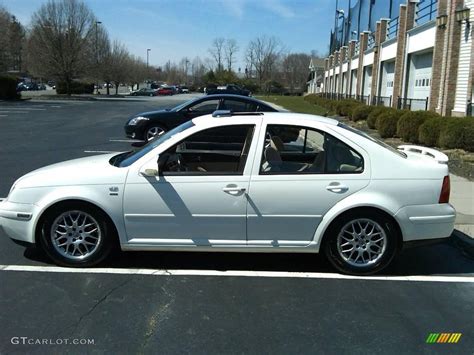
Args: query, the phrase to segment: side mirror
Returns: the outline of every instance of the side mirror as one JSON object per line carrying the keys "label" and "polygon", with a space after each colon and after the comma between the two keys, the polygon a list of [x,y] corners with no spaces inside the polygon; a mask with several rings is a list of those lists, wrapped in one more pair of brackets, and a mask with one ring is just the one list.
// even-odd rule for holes
{"label": "side mirror", "polygon": [[140,172],[139,170],[140,175],[147,177],[155,177],[159,175],[159,170],[157,162],[153,161],[151,161],[141,167]]}

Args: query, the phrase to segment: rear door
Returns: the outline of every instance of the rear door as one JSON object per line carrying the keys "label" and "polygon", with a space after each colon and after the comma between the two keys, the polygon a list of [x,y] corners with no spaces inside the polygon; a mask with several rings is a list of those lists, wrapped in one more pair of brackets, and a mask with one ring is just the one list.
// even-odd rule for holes
{"label": "rear door", "polygon": [[262,127],[251,177],[247,211],[247,237],[249,246],[304,246],[310,243],[321,220],[329,209],[343,199],[366,186],[369,182],[369,168],[366,154],[321,129],[288,124],[284,125],[268,123]]}

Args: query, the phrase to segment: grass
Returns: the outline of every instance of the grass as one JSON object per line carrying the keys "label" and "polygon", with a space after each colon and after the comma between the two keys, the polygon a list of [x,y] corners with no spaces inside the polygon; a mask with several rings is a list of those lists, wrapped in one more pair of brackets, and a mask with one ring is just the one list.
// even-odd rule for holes
{"label": "grass", "polygon": [[327,109],[310,103],[304,100],[303,96],[280,96],[276,95],[268,96],[261,95],[256,98],[265,101],[270,102],[283,107],[288,110],[293,112],[320,115],[324,115],[327,113]]}

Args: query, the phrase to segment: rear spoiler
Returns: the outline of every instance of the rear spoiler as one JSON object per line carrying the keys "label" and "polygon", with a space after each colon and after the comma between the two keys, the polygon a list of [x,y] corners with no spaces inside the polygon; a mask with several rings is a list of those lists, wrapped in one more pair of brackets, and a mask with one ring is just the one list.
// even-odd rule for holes
{"label": "rear spoiler", "polygon": [[447,164],[449,159],[447,155],[435,149],[414,145],[402,145],[397,147],[398,150],[409,153],[419,154],[425,157],[428,157],[433,159],[437,161],[438,163],[443,164]]}

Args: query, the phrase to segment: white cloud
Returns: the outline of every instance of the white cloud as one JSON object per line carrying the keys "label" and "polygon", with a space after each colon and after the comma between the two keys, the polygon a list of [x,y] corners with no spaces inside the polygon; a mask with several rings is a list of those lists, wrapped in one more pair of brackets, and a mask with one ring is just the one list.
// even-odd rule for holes
{"label": "white cloud", "polygon": [[220,0],[219,2],[224,6],[231,15],[239,19],[243,18],[245,9],[246,1],[248,0]]}
{"label": "white cloud", "polygon": [[292,18],[296,17],[296,15],[294,11],[288,6],[284,4],[279,0],[264,0],[262,3],[263,7],[266,9],[283,18]]}

